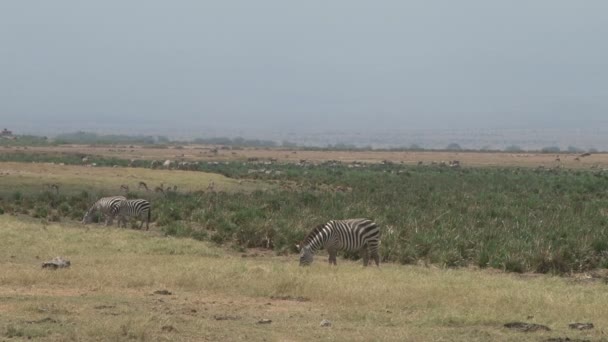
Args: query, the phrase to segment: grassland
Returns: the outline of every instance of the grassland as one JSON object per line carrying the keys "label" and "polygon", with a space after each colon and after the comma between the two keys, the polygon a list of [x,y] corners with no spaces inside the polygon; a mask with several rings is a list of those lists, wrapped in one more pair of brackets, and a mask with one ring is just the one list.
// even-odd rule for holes
{"label": "grassland", "polygon": [[580,169],[597,168],[608,168],[608,153],[595,153],[590,156],[582,157],[575,153],[561,153],[557,154],[549,153],[520,152],[516,153],[502,152],[425,151],[326,151],[280,148],[254,148],[224,149],[208,145],[164,146],[160,148],[153,146],[130,145],[114,146],[62,145],[52,146],[5,147],[1,150],[3,154],[25,153],[32,154],[98,156],[109,158],[141,160],[177,160],[200,161],[245,161],[252,158],[264,160],[275,159],[281,162],[294,163],[304,160],[315,163],[335,160],[349,163],[355,161],[370,163],[378,163],[385,161],[414,165],[420,162],[427,164],[459,160],[464,166],[487,167],[537,167],[541,166],[547,168],[560,167]]}
{"label": "grassland", "polygon": [[[562,156],[558,165],[554,155],[542,155],[546,168],[538,169],[540,159],[504,159],[508,154],[494,156],[501,161],[483,160],[483,154],[428,155],[422,165],[412,165],[424,156],[395,151],[369,155],[346,152],[259,150],[217,150],[190,147],[158,149],[104,147],[107,151],[78,147],[7,149],[0,158],[0,339],[76,340],[208,341],[371,341],[541,341],[556,338],[602,341],[608,322],[608,296],[605,291],[608,265],[608,174],[602,168],[604,155],[593,155],[574,162],[574,156]],[[355,252],[338,259],[338,267],[329,267],[320,255],[311,268],[299,268],[293,246],[315,225],[333,218],[372,217],[382,226],[382,268],[362,268]],[[120,184],[129,184],[128,197],[146,197],[153,203],[153,222],[150,232],[78,224],[83,213],[99,196],[120,193]],[[150,159],[200,160],[193,171],[150,169]],[[548,325],[553,331],[524,333],[502,327],[514,320]],[[42,262],[58,255],[66,256],[74,265],[69,269],[50,271],[39,268]],[[140,180],[152,187],[177,185],[177,191],[158,193],[136,189]],[[465,167],[455,168],[430,165],[430,161],[459,159]],[[588,331],[569,330],[568,322],[593,322],[596,328]],[[322,319],[332,320],[332,328],[319,327]],[[45,186],[52,183],[60,185],[58,193]],[[170,290],[172,295],[153,294],[157,290]],[[259,324],[261,319],[270,319],[273,323]]]}
{"label": "grassland", "polygon": [[[248,257],[192,239],[165,237],[152,232],[96,227],[85,229],[78,224],[67,222],[45,225],[34,219],[0,215],[1,234],[0,247],[0,340],[30,339],[52,341],[74,340],[141,341],[403,341],[540,341],[556,337],[598,341],[604,339],[604,331],[608,325],[608,295],[602,282],[550,276],[525,276],[492,271],[384,264],[381,268],[362,268],[359,263],[341,261],[337,268],[318,261],[309,268],[299,268],[295,256],[276,256],[258,251],[247,251]],[[505,329],[503,324],[512,321],[527,321],[548,325],[553,331],[526,333]],[[40,269],[41,262],[58,255],[66,256],[72,263],[72,268],[53,271]],[[574,321],[593,322],[596,329],[586,331],[570,330],[567,324]],[[331,320],[332,326],[326,329],[318,325],[324,319]],[[153,294],[158,290],[169,290],[171,295]],[[258,324],[263,319],[273,320],[268,324]]]}
{"label": "grassland", "polygon": [[146,182],[151,191],[162,184],[163,188],[177,186],[178,190],[186,192],[205,191],[212,182],[216,191],[252,191],[259,188],[254,182],[240,182],[215,173],[192,172],[177,170],[156,170],[141,168],[109,167],[93,167],[81,165],[61,165],[53,163],[29,163],[5,162],[0,164],[0,179],[6,185],[0,189],[0,194],[5,194],[17,191],[24,193],[40,193],[48,190],[47,184],[58,184],[62,193],[70,194],[75,192],[88,191],[102,191],[109,194],[121,192],[121,185],[128,185],[130,190],[137,192],[138,186],[140,181]]}
{"label": "grassland", "polygon": [[[197,164],[197,171],[153,170],[140,163],[140,167],[127,167],[131,161],[97,157],[99,165],[115,164],[120,167],[87,167],[80,165],[56,165],[40,163],[0,163],[3,185],[0,201],[0,212],[23,214],[50,221],[79,220],[86,209],[100,196],[119,193],[118,184],[127,183],[134,189],[140,179],[153,186],[162,180],[165,185],[178,184],[178,191],[163,194],[131,189],[127,197],[145,197],[153,202],[153,229],[167,235],[189,237],[239,249],[264,248],[283,254],[295,252],[294,245],[313,227],[330,219],[371,217],[381,225],[383,234],[381,254],[382,260],[407,264],[425,263],[448,267],[468,267],[495,268],[507,271],[568,274],[608,267],[608,194],[606,188],[608,173],[598,170],[505,168],[452,168],[437,166],[415,166],[390,163],[368,164],[348,164],[337,162],[316,164],[268,163],[263,161],[247,162],[206,162]],[[59,194],[46,190],[43,185],[51,182],[61,184]],[[54,160],[81,164],[81,159],[69,155],[63,159]],[[211,179],[218,185],[214,191],[206,191]],[[356,252],[345,256],[356,259]]]}

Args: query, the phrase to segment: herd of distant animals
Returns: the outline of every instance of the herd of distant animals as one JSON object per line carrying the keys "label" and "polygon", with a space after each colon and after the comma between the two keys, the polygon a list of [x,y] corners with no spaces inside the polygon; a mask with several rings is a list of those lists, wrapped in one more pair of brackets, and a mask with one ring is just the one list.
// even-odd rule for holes
{"label": "herd of distant animals", "polygon": [[[379,259],[380,231],[378,225],[369,219],[351,219],[347,220],[332,220],[313,229],[297,247],[300,252],[300,266],[310,265],[313,261],[314,252],[324,248],[329,252],[329,264],[337,265],[336,258],[338,251],[361,251],[364,266],[368,266],[370,256],[379,267]],[[83,224],[91,223],[94,215],[97,211],[103,216],[106,226],[112,225],[113,219],[117,218],[118,226],[126,227],[127,219],[134,218],[141,220],[139,228],[143,229],[144,220],[148,231],[151,214],[151,203],[144,199],[128,199],[123,196],[113,196],[111,197],[103,197],[96,201],[86,212],[82,220]]]}

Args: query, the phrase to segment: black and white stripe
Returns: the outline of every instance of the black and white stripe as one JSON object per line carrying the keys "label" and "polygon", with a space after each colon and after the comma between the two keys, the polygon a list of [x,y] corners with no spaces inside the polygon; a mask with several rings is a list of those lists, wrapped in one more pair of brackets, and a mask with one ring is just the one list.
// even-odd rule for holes
{"label": "black and white stripe", "polygon": [[119,227],[122,221],[124,227],[126,227],[127,220],[132,217],[136,218],[141,220],[140,229],[142,229],[144,221],[146,222],[146,230],[150,229],[149,228],[149,223],[151,216],[151,206],[149,201],[142,199],[133,199],[129,200],[125,200],[118,203],[112,208],[112,210],[115,216],[118,216],[118,221]]}
{"label": "black and white stripe", "polygon": [[378,252],[380,241],[380,231],[378,226],[370,219],[333,220],[319,226],[311,231],[298,248],[300,249],[300,265],[305,266],[312,263],[314,254],[317,250],[325,248],[329,254],[329,263],[336,265],[336,255],[339,250],[350,251],[360,250],[362,254],[364,267],[368,265],[369,258],[370,254],[378,267],[379,265],[379,256]]}
{"label": "black and white stripe", "polygon": [[112,208],[122,201],[127,199],[123,196],[113,196],[109,197],[104,197],[95,202],[85,214],[82,221],[85,225],[91,222],[95,211],[99,211],[104,218],[106,226],[111,225],[115,215],[112,210]]}

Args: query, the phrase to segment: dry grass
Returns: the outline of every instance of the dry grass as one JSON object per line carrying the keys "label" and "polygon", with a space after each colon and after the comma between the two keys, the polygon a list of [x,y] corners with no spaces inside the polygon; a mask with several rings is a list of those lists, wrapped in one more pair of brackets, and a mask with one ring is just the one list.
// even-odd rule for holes
{"label": "dry grass", "polygon": [[297,162],[303,159],[314,162],[319,162],[331,160],[339,160],[345,162],[359,161],[373,163],[377,163],[387,160],[398,163],[415,164],[421,161],[426,164],[443,161],[458,160],[465,166],[511,166],[534,167],[542,166],[547,167],[585,168],[597,167],[602,168],[608,167],[608,153],[597,153],[587,157],[581,157],[576,160],[578,154],[559,153],[560,161],[556,160],[556,154],[532,153],[458,152],[409,151],[405,152],[373,151],[307,151],[278,148],[247,148],[239,150],[220,150],[216,153],[210,152],[213,146],[195,145],[188,145],[180,149],[166,148],[143,148],[137,145],[130,148],[121,148],[102,146],[68,145],[50,147],[46,146],[22,148],[4,148],[3,153],[19,152],[60,153],[74,153],[126,159],[187,160],[217,161],[244,160],[251,158],[269,159],[273,158],[283,162]]}
{"label": "dry grass", "polygon": [[58,184],[61,191],[70,190],[76,191],[96,189],[105,189],[109,191],[119,192],[122,184],[127,184],[132,191],[137,190],[139,181],[146,182],[151,191],[162,183],[165,187],[177,185],[179,191],[189,191],[206,190],[210,183],[214,183],[216,191],[249,191],[259,187],[254,181],[241,182],[240,185],[237,180],[231,179],[218,174],[191,171],[171,170],[159,170],[139,168],[85,167],[87,166],[61,165],[49,163],[34,163],[0,162],[0,181],[5,185],[4,190],[18,190],[24,192],[33,190],[38,191],[47,190],[43,184]]}
{"label": "dry grass", "polygon": [[[308,341],[317,340],[340,341],[540,341],[554,336],[597,340],[603,338],[603,329],[608,326],[608,295],[602,282],[578,282],[573,279],[543,276],[524,276],[466,269],[455,270],[386,264],[379,268],[362,268],[360,264],[340,260],[338,267],[329,267],[320,256],[310,268],[299,268],[294,257],[278,257],[265,254],[247,258],[194,240],[167,238],[138,231],[95,228],[86,229],[76,224],[49,225],[44,227],[36,221],[4,215],[0,219],[3,237],[0,246],[0,338],[17,337],[56,341],[70,340],[213,341]],[[510,321],[529,321],[549,325],[553,332],[524,333],[508,330],[502,325]],[[70,269],[50,271],[40,269],[40,262],[61,254],[73,261]],[[596,329],[581,332],[569,330],[567,324],[574,321],[594,322]],[[310,301],[275,300],[271,296],[305,297]],[[330,319],[334,325],[329,328],[320,328],[321,319]],[[153,291],[167,288],[173,295],[156,295]],[[258,324],[259,319],[272,319],[271,324]]]}

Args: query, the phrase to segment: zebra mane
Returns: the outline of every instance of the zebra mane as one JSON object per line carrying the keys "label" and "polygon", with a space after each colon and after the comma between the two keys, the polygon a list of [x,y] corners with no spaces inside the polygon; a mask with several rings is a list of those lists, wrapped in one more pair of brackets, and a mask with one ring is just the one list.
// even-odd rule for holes
{"label": "zebra mane", "polygon": [[304,239],[301,244],[303,246],[304,246],[310,243],[315,236],[323,229],[326,224],[327,223],[323,223],[314,228]]}

